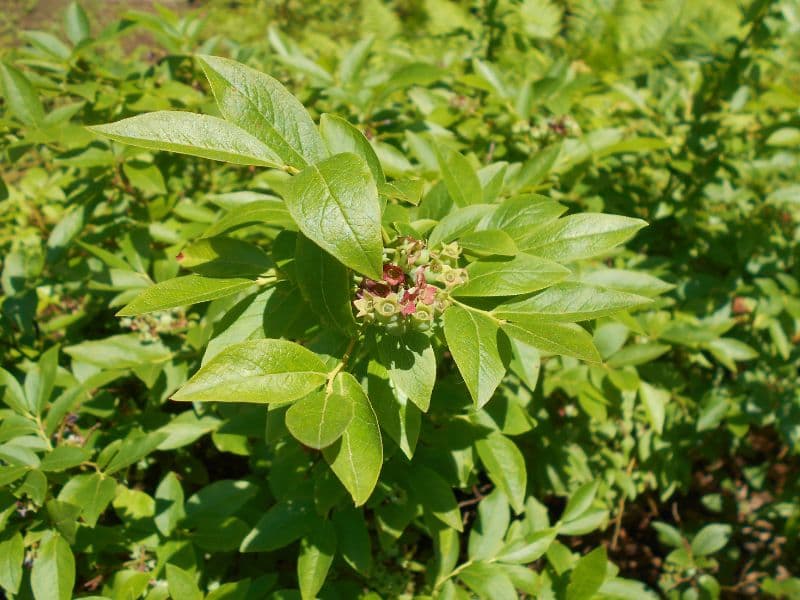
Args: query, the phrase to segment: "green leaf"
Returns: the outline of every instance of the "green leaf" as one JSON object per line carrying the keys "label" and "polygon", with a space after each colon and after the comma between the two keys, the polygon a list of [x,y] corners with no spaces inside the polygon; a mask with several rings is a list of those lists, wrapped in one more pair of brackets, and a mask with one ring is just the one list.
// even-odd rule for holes
{"label": "green leaf", "polygon": [[527,484],[527,472],[524,458],[518,447],[508,438],[496,431],[492,431],[487,437],[476,442],[475,447],[481,460],[485,467],[490,478],[499,489],[504,493],[515,512],[523,513]]}
{"label": "green leaf", "polygon": [[261,339],[248,341],[228,347],[203,366],[171,399],[181,401],[208,401],[260,403],[287,402],[303,397],[323,384],[328,376],[326,366],[318,356],[309,350],[293,342],[275,339]]}
{"label": "green leaf", "polygon": [[75,360],[89,364],[109,369],[123,369],[145,365],[150,365],[162,363],[172,358],[172,352],[159,341],[146,343],[139,339],[138,334],[132,333],[113,336],[100,340],[88,341],[64,348],[64,352],[69,355]]}
{"label": "green leaf", "polygon": [[503,539],[509,526],[510,516],[508,501],[501,489],[495,488],[491,493],[482,499],[478,506],[478,514],[477,519],[470,531],[468,545],[468,554],[470,559],[474,561],[490,559],[496,557],[503,546]]}
{"label": "green leaf", "polygon": [[435,576],[435,581],[440,582],[450,577],[458,562],[460,554],[460,537],[459,532],[451,528],[445,526],[439,522],[432,519],[427,519],[427,524],[433,540],[434,556],[434,561],[430,572]]}
{"label": "green leaf", "polygon": [[168,472],[156,489],[155,495],[156,505],[156,514],[154,518],[155,525],[162,534],[168,537],[178,524],[186,515],[184,507],[184,495],[182,487],[178,478],[173,472]]}
{"label": "green leaf", "polygon": [[289,501],[281,501],[269,508],[259,520],[254,528],[244,539],[241,543],[240,552],[265,552],[285,547],[309,532],[316,524],[311,518],[313,508],[309,502],[288,500]]}
{"label": "green leaf", "polygon": [[285,188],[286,205],[301,231],[324,250],[355,271],[377,280],[382,277],[382,240],[380,227],[381,213],[376,184],[366,162],[355,154],[340,154],[308,167],[292,178]]}
{"label": "green leaf", "polygon": [[317,449],[321,449],[331,445],[340,438],[352,419],[354,410],[351,397],[325,392],[312,393],[295,402],[287,411],[285,416],[287,428],[296,439],[306,446]]}
{"label": "green leaf", "polygon": [[514,540],[507,544],[497,556],[497,560],[505,563],[522,564],[528,564],[541,558],[547,551],[555,539],[559,531],[557,528],[548,528],[542,530],[527,534],[523,538]]}
{"label": "green leaf", "polygon": [[81,516],[86,524],[90,527],[94,527],[100,516],[114,497],[116,490],[116,481],[112,478],[99,473],[92,473],[80,475],[70,478],[58,495],[58,499],[81,507]]}
{"label": "green leaf", "polygon": [[233,295],[249,289],[254,286],[254,281],[250,279],[238,278],[227,278],[221,279],[205,277],[195,274],[167,280],[149,287],[142,292],[131,302],[119,311],[116,316],[131,316],[209,301]]}
{"label": "green leaf", "polygon": [[473,230],[487,215],[492,213],[495,209],[494,205],[477,204],[452,210],[445,216],[441,220],[430,233],[428,241],[428,245],[431,249],[441,243],[446,243],[456,239],[462,236],[467,232]]}
{"label": "green leaf", "polygon": [[298,579],[302,600],[312,600],[316,598],[325,581],[336,551],[336,532],[331,522],[326,520],[314,526],[307,536],[301,539],[299,555],[297,561],[297,569]]}
{"label": "green leaf", "polygon": [[221,113],[226,120],[236,125],[268,146],[274,154],[284,163],[298,169],[319,161],[327,154],[322,140],[310,116],[301,103],[274,78],[232,60],[208,55],[198,55],[198,59],[209,81]]}
{"label": "green leaf", "polygon": [[129,161],[123,164],[123,171],[131,186],[146,194],[163,195],[167,193],[166,185],[162,173],[156,165],[144,163],[136,161]]}
{"label": "green leaf", "polygon": [[335,511],[333,518],[333,522],[337,532],[338,548],[340,554],[353,569],[365,577],[370,574],[372,567],[372,552],[370,536],[364,516],[363,511],[353,508]]}
{"label": "green leaf", "polygon": [[59,346],[53,346],[42,355],[36,365],[26,376],[24,384],[25,395],[31,412],[36,415],[42,414],[52,394],[55,382],[58,365]]}
{"label": "green leaf", "polygon": [[266,253],[255,245],[233,238],[220,236],[218,237],[207,237],[185,247],[178,255],[178,261],[182,267],[186,268],[206,277],[229,278],[233,276],[239,278],[260,276],[272,266],[272,261]]}
{"label": "green leaf", "polygon": [[574,357],[589,362],[600,362],[601,358],[593,343],[592,337],[586,330],[579,326],[571,323],[558,323],[541,321],[537,319],[517,319],[513,322],[506,322],[502,324],[503,331],[510,336],[543,352],[560,355]]}
{"label": "green leaf", "polygon": [[561,525],[557,532],[561,535],[578,536],[585,535],[602,527],[604,523],[607,523],[609,514],[607,510],[601,509],[589,509],[579,517]]}
{"label": "green leaf", "polygon": [[421,411],[406,395],[394,389],[390,383],[388,373],[383,365],[373,360],[368,364],[368,394],[381,428],[400,448],[407,458],[411,459],[414,454],[421,427]]}
{"label": "green leaf", "polygon": [[543,39],[550,39],[556,36],[561,31],[563,13],[563,9],[551,0],[524,0],[519,7],[519,13],[523,30],[529,37]]}
{"label": "green leaf", "polygon": [[157,448],[166,437],[166,433],[156,431],[145,434],[138,431],[132,431],[125,439],[119,447],[117,451],[110,460],[107,465],[103,465],[98,457],[98,463],[103,469],[106,474],[109,475],[121,470],[139,461]]}
{"label": "green leaf", "polygon": [[663,431],[665,416],[665,408],[670,398],[670,394],[668,391],[652,386],[642,380],[639,385],[639,396],[645,408],[649,420],[654,430],[660,435]]}
{"label": "green leaf", "polygon": [[458,576],[481,600],[515,600],[519,598],[513,584],[501,565],[484,562],[474,562],[462,570]]}
{"label": "green leaf", "polygon": [[562,147],[562,143],[558,142],[543,149],[523,164],[517,173],[513,183],[513,189],[519,190],[536,186],[547,178],[551,172],[561,152]]}
{"label": "green leaf", "polygon": [[684,544],[684,539],[679,530],[671,525],[664,522],[654,521],[651,526],[656,530],[659,542],[667,546],[670,546],[674,548],[681,548]]}
{"label": "green leaf", "polygon": [[216,323],[212,339],[208,343],[202,361],[203,366],[220,352],[231,345],[251,339],[260,339],[266,337],[280,337],[276,335],[265,335],[265,317],[268,306],[273,307],[270,302],[275,300],[279,295],[277,287],[267,287],[254,295],[248,296],[226,312],[223,318]]}
{"label": "green leaf", "polygon": [[459,243],[467,254],[479,256],[516,256],[519,252],[518,247],[509,234],[501,230],[487,230],[475,231],[467,234],[459,239]]}
{"label": "green leaf", "polygon": [[569,270],[555,262],[526,254],[520,254],[513,258],[505,260],[488,260],[472,262],[467,268],[469,278],[466,284],[459,286],[452,291],[455,296],[507,296],[531,293],[559,282],[570,274]]}
{"label": "green leaf", "polygon": [[228,233],[245,226],[259,224],[284,229],[296,229],[296,225],[282,200],[276,199],[254,201],[232,209],[228,214],[212,225],[203,233],[203,237],[211,237]]}
{"label": "green leaf", "polygon": [[599,481],[591,481],[581,486],[571,495],[563,512],[561,517],[561,521],[566,523],[578,518],[584,514],[590,507],[596,496],[599,486]]}
{"label": "green leaf", "polygon": [[243,520],[237,517],[230,516],[221,518],[214,517],[197,521],[191,533],[191,541],[201,549],[213,552],[225,552],[238,551],[243,541],[251,530],[251,526]]}
{"label": "green leaf", "polygon": [[486,166],[479,170],[477,173],[483,189],[483,203],[490,204],[494,203],[498,196],[503,190],[508,164],[504,162],[498,162]]}
{"label": "green leaf", "polygon": [[31,575],[31,586],[35,600],[71,600],[75,580],[75,561],[69,545],[60,535],[51,533],[41,544],[33,564]]}
{"label": "green leaf", "polygon": [[527,321],[531,319],[541,319],[551,321],[563,321],[574,322],[595,319],[633,308],[649,304],[653,301],[646,297],[575,282],[561,282],[532,297],[508,303],[502,304],[493,310],[498,317],[513,320],[522,317]]}
{"label": "green leaf", "polygon": [[79,465],[90,458],[93,452],[89,449],[72,446],[60,446],[55,448],[44,456],[39,467],[43,471],[50,471],[54,472],[63,471]]}
{"label": "green leaf", "polygon": [[52,58],[58,61],[67,61],[71,54],[71,49],[58,38],[52,34],[44,31],[30,30],[20,32],[20,37]]}
{"label": "green leaf", "polygon": [[482,188],[477,174],[467,159],[457,151],[447,148],[438,148],[437,157],[442,176],[449,194],[456,206],[461,207],[481,203],[483,198]]}
{"label": "green leaf", "polygon": [[497,321],[482,313],[453,305],[444,312],[444,331],[448,346],[473,400],[476,408],[482,408],[491,398],[506,372],[506,365],[510,357],[510,350],[507,340],[502,337]]}
{"label": "green leaf", "polygon": [[12,374],[0,366],[0,386],[4,388],[4,392],[3,399],[4,403],[18,413],[23,414],[29,412],[29,409],[23,388]]}
{"label": "green leaf", "polygon": [[672,349],[669,345],[654,343],[643,343],[630,345],[613,354],[607,361],[608,366],[614,368],[621,368],[627,366],[634,366],[650,362]]}
{"label": "green leaf", "polygon": [[40,460],[34,451],[24,446],[16,444],[13,441],[0,445],[0,459],[14,466],[21,466],[33,468],[39,468]]}
{"label": "green leaf", "polygon": [[383,462],[383,447],[377,418],[369,400],[357,380],[349,373],[343,372],[338,374],[334,382],[334,393],[350,398],[353,404],[354,415],[339,441],[323,450],[323,455],[333,471],[351,495],[356,506],[364,504],[371,494],[377,482]]}
{"label": "green leaf", "polygon": [[800,128],[788,127],[782,127],[772,132],[767,139],[765,143],[770,146],[785,147],[793,147],[800,146]]}
{"label": "green leaf", "polygon": [[605,288],[648,297],[655,297],[674,288],[675,286],[649,274],[643,272],[620,269],[601,269],[580,275],[581,283],[596,285]]}
{"label": "green leaf", "polygon": [[514,196],[503,201],[492,214],[481,223],[481,229],[499,229],[506,232],[516,242],[519,247],[525,247],[527,238],[531,236],[537,229],[555,221],[566,211],[567,207],[547,197],[536,194],[525,194],[520,196]]}
{"label": "green leaf", "polygon": [[53,526],[64,538],[70,544],[75,544],[78,525],[77,520],[81,511],[81,507],[62,501],[51,499],[46,502],[45,507],[50,522]]}
{"label": "green leaf", "polygon": [[34,87],[22,72],[8,64],[0,63],[0,78],[4,95],[4,101],[9,112],[26,125],[38,126],[42,123],[45,113],[40,99]]}
{"label": "green leaf", "polygon": [[352,275],[350,270],[337,260],[303,235],[299,234],[297,238],[295,250],[295,272],[298,286],[305,300],[325,324],[351,335],[356,330],[356,322],[353,314],[352,295]]}
{"label": "green leaf", "polygon": [[26,466],[7,465],[5,466],[0,466],[0,487],[4,487],[14,482],[30,471],[30,467]]}
{"label": "green leaf", "polygon": [[90,37],[90,27],[88,18],[82,7],[74,0],[67,8],[64,15],[64,20],[65,32],[70,41],[76,45]]}
{"label": "green leaf", "polygon": [[194,522],[209,518],[223,518],[234,514],[246,503],[258,493],[259,487],[246,480],[236,480],[222,479],[214,482],[204,487],[187,499],[185,506],[188,519]]}
{"label": "green leaf", "polygon": [[42,472],[38,470],[29,470],[29,471],[22,484],[17,490],[17,495],[26,495],[34,504],[39,505],[43,504],[48,491],[48,482],[46,476]]}
{"label": "green leaf", "polygon": [[115,141],[153,150],[162,150],[242,165],[252,165],[268,167],[280,167],[281,160],[263,143],[235,125],[214,116],[178,111],[156,111],[128,118],[112,123],[87,127],[91,131]]}
{"label": "green leaf", "polygon": [[691,543],[691,551],[694,556],[706,556],[719,551],[727,544],[730,538],[732,530],[730,525],[724,524],[711,524],[704,527],[696,534]]}
{"label": "green leaf", "polygon": [[249,578],[234,582],[224,583],[210,592],[206,597],[206,600],[246,600],[248,592],[251,586],[251,582]]}
{"label": "green leaf", "polygon": [[570,576],[570,581],[567,587],[566,600],[591,600],[603,584],[606,576],[608,562],[605,547],[601,546],[581,558],[576,565]]}
{"label": "green leaf", "polygon": [[320,132],[331,155],[346,153],[356,154],[364,160],[368,166],[376,183],[381,184],[386,181],[380,162],[372,146],[362,132],[341,117],[329,114],[323,114],[320,119]]}
{"label": "green leaf", "polygon": [[166,564],[166,577],[170,596],[172,599],[191,600],[203,600],[203,595],[198,586],[193,575],[186,571],[172,564]]}
{"label": "green leaf", "polygon": [[385,335],[378,341],[378,354],[381,364],[387,369],[389,377],[396,389],[405,395],[423,412],[427,412],[436,378],[436,358],[429,338],[421,332],[409,332],[400,338],[390,335]]}
{"label": "green leaf", "polygon": [[458,531],[463,531],[463,526],[461,514],[459,507],[450,485],[434,470],[419,464],[415,464],[411,468],[409,483],[417,499],[426,511],[449,527]]}
{"label": "green leaf", "polygon": [[734,372],[738,371],[735,362],[752,360],[758,357],[759,353],[750,346],[743,342],[734,338],[723,337],[711,341],[706,344],[706,348],[710,351],[712,355],[730,370]]}
{"label": "green leaf", "polygon": [[625,242],[635,235],[637,231],[648,224],[643,220],[620,216],[597,213],[583,213],[568,216],[540,227],[520,245],[521,249],[532,254],[560,262],[566,262],[598,256]]}
{"label": "green leaf", "polygon": [[507,86],[503,80],[501,75],[496,67],[490,63],[473,57],[472,63],[473,71],[484,80],[499,97],[506,99],[510,96]]}
{"label": "green leaf", "polygon": [[24,554],[24,544],[22,536],[19,532],[7,530],[3,532],[0,538],[0,588],[13,595],[17,595],[22,577]]}
{"label": "green leaf", "polygon": [[512,351],[512,357],[509,367],[522,381],[531,391],[535,390],[538,381],[541,368],[541,359],[539,351],[532,346],[515,338],[509,338]]}

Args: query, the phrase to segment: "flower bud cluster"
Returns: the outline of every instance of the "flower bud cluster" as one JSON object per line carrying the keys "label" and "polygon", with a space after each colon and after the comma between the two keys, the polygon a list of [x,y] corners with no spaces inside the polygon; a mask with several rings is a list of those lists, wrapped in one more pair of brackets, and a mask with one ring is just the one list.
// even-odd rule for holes
{"label": "flower bud cluster", "polygon": [[581,129],[575,120],[568,115],[548,119],[537,124],[530,129],[530,134],[533,139],[542,140],[551,140],[555,138],[574,137],[581,135]]}
{"label": "flower bud cluster", "polygon": [[566,137],[579,137],[582,133],[581,128],[570,115],[561,116],[538,120],[534,124],[527,120],[518,121],[512,125],[512,133],[523,136],[516,142],[519,147],[527,151],[531,151],[536,147],[541,147]]}
{"label": "flower bud cluster", "polygon": [[434,251],[427,248],[425,242],[408,237],[398,238],[395,246],[387,248],[381,281],[363,278],[359,283],[354,302],[357,317],[361,322],[378,324],[392,334],[401,335],[408,330],[427,331],[431,329],[439,317],[452,302],[450,295],[451,289],[467,282],[467,272],[458,266],[461,249],[457,243],[443,244]]}
{"label": "flower bud cluster", "polygon": [[188,321],[186,317],[185,312],[182,308],[154,312],[134,317],[124,317],[120,319],[120,326],[133,331],[138,332],[140,340],[151,342],[158,340],[161,334],[170,334],[185,329],[188,325]]}

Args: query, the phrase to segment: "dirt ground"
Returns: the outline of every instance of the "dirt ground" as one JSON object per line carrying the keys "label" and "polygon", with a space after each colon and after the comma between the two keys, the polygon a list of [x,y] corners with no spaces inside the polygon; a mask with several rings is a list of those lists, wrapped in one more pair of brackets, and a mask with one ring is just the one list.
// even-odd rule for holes
{"label": "dirt ground", "polygon": [[[35,29],[56,32],[61,28],[62,18],[65,10],[72,0],[0,0],[0,46],[16,44],[18,31]],[[80,4],[89,15],[93,30],[98,30],[127,10],[151,10],[156,2],[152,0],[80,0]],[[186,10],[196,8],[203,3],[196,0],[159,0],[157,3],[173,10]]]}

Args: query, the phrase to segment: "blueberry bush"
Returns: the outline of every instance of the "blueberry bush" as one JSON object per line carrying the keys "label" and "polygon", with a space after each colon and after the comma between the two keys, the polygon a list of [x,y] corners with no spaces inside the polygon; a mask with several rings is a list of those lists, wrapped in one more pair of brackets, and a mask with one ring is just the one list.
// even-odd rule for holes
{"label": "blueberry bush", "polygon": [[354,0],[215,2],[111,10],[101,4],[72,2],[33,29],[11,26],[1,57],[0,304],[0,597],[40,600],[466,599],[635,599],[800,598],[800,3],[796,0]]}

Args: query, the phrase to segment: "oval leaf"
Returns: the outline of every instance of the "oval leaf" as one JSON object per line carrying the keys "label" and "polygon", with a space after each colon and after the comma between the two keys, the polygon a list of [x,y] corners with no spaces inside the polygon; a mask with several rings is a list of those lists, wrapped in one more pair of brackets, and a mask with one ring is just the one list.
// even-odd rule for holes
{"label": "oval leaf", "polygon": [[353,403],[351,399],[345,396],[323,392],[314,392],[294,403],[286,412],[285,419],[287,428],[294,437],[303,444],[311,448],[320,449],[331,445],[342,435],[353,416]]}
{"label": "oval leaf", "polygon": [[353,417],[339,441],[323,450],[323,455],[333,471],[351,495],[356,506],[364,504],[371,494],[377,482],[383,462],[383,446],[377,418],[369,400],[357,380],[350,373],[339,373],[334,382],[334,393],[351,399],[353,406]]}
{"label": "oval leaf", "polygon": [[454,305],[444,313],[444,333],[451,353],[477,408],[481,407],[488,402],[505,374],[510,351],[506,340],[502,338],[496,321],[482,313],[473,311]]}
{"label": "oval leaf", "polygon": [[597,256],[627,241],[640,229],[648,225],[644,220],[614,215],[595,213],[583,213],[568,216],[541,227],[526,239],[522,249],[538,256],[564,262]]}
{"label": "oval leaf", "polygon": [[349,152],[359,156],[366,162],[376,182],[380,184],[386,181],[380,162],[373,148],[362,132],[341,117],[329,114],[323,114],[320,119],[320,132],[331,155]]}
{"label": "oval leaf", "polygon": [[520,513],[524,512],[524,505],[527,483],[527,472],[524,458],[518,447],[507,437],[494,430],[487,437],[476,442],[475,446],[481,461],[484,465],[490,478],[495,484],[506,496],[515,512]]}
{"label": "oval leaf", "polygon": [[303,397],[324,383],[327,376],[326,367],[320,358],[309,350],[293,342],[275,339],[249,341],[231,346],[221,352],[199,370],[171,399],[182,401],[209,401],[258,403],[287,402]]}
{"label": "oval leaf", "polygon": [[318,161],[327,154],[321,138],[309,114],[300,102],[274,78],[232,60],[213,56],[201,55],[198,58],[209,82],[223,117],[266,144],[283,163],[299,169]]}
{"label": "oval leaf", "polygon": [[92,131],[116,141],[152,150],[162,150],[206,158],[235,164],[277,167],[281,165],[281,161],[268,147],[248,133],[235,125],[219,118],[207,115],[178,111],[156,111],[121,120],[114,123],[87,127]]}
{"label": "oval leaf", "polygon": [[34,597],[38,600],[71,600],[75,579],[75,560],[69,545],[64,538],[56,534],[52,534],[41,545],[33,565],[31,576],[31,586]]}
{"label": "oval leaf", "polygon": [[527,254],[521,254],[509,260],[490,260],[473,262],[467,268],[469,278],[467,283],[454,289],[453,294],[457,296],[509,296],[530,293],[559,282],[570,274],[569,270],[557,263]]}
{"label": "oval leaf", "polygon": [[325,324],[348,334],[356,330],[356,323],[353,315],[352,296],[352,275],[350,270],[337,260],[303,235],[298,235],[295,248],[295,273],[298,286],[309,305]]}
{"label": "oval leaf", "polygon": [[343,153],[308,167],[294,177],[285,187],[286,205],[301,231],[310,239],[345,265],[360,273],[377,280],[382,276],[382,240],[380,226],[380,208],[376,183],[366,162],[355,154]]}
{"label": "oval leaf", "polygon": [[220,236],[202,239],[185,247],[178,256],[178,261],[182,267],[186,268],[206,277],[256,277],[262,274],[272,266],[272,262],[267,254],[257,246],[241,240],[227,237]]}
{"label": "oval leaf", "polygon": [[601,357],[594,345],[592,337],[586,330],[577,325],[570,323],[558,323],[541,321],[534,319],[521,319],[503,323],[502,328],[508,335],[544,352],[560,355],[573,357],[590,362],[600,362]]}
{"label": "oval leaf", "polygon": [[561,282],[532,297],[498,306],[493,312],[499,317],[513,320],[518,317],[545,319],[551,321],[561,321],[574,322],[595,319],[629,309],[646,305],[653,301],[649,298],[629,293],[576,282]]}
{"label": "oval leaf", "polygon": [[382,365],[387,369],[390,379],[396,388],[405,395],[424,412],[427,412],[436,378],[436,359],[429,338],[422,333],[411,332],[400,338],[385,334],[378,344],[378,354]]}
{"label": "oval leaf", "polygon": [[168,280],[154,285],[146,289],[131,302],[118,312],[116,316],[133,316],[156,311],[208,301],[233,295],[255,286],[252,279],[236,278],[216,279],[193,274]]}
{"label": "oval leaf", "polygon": [[302,600],[314,600],[324,583],[336,552],[336,531],[331,521],[322,521],[305,537],[300,540],[300,550],[297,562],[297,569],[298,581]]}

